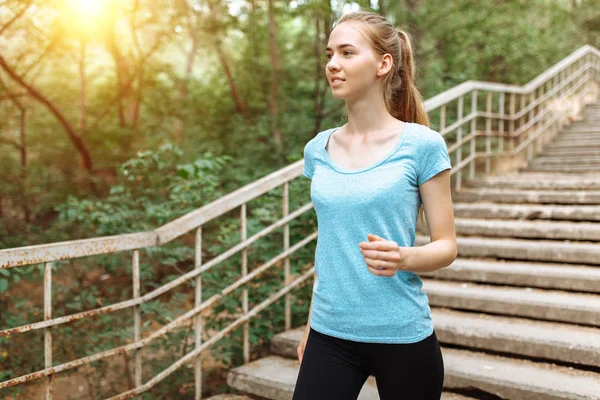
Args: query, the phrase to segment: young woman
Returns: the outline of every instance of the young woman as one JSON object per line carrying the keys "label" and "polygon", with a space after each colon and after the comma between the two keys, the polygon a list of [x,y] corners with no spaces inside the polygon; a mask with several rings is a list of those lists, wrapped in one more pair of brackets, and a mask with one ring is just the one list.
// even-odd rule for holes
{"label": "young woman", "polygon": [[[374,375],[381,400],[427,400],[440,398],[444,379],[443,358],[433,327],[427,295],[423,292],[418,272],[433,271],[447,266],[458,256],[450,188],[450,160],[445,142],[439,133],[430,129],[420,95],[415,86],[414,62],[409,36],[376,13],[360,11],[342,16],[330,34],[327,52],[326,74],[334,97],[345,100],[349,120],[342,126],[323,131],[308,142],[304,149],[304,175],[311,179],[311,196],[317,216],[319,232],[315,257],[316,276],[306,332],[297,350],[300,364],[293,400],[355,400],[369,375]],[[423,204],[432,243],[414,248],[416,224]]]}

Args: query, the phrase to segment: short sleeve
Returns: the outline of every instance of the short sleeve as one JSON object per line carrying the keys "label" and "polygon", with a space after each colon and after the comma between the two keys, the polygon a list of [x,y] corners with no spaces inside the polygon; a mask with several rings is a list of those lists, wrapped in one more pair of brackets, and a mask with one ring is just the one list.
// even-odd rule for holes
{"label": "short sleeve", "polygon": [[417,182],[419,186],[426,182],[434,176],[443,171],[452,168],[451,162],[446,144],[442,136],[437,132],[433,130],[429,130],[423,137],[422,147],[419,150],[418,159],[419,157],[419,172]]}
{"label": "short sleeve", "polygon": [[314,172],[314,161],[311,153],[310,152],[310,146],[309,146],[311,142],[309,141],[305,146],[303,151],[304,157],[304,167],[302,173],[306,178],[312,179],[312,176]]}

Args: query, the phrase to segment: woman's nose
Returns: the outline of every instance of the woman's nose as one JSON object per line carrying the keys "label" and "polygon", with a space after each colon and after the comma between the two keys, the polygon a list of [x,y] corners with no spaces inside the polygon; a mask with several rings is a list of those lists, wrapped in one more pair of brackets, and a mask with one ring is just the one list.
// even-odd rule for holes
{"label": "woman's nose", "polygon": [[340,68],[339,67],[337,60],[334,58],[336,57],[331,57],[328,62],[327,65],[328,69],[332,70],[336,70]]}

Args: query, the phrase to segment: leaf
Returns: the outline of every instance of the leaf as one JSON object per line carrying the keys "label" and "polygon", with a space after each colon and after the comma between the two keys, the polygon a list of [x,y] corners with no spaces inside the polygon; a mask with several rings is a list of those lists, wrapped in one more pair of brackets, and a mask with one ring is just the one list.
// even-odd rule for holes
{"label": "leaf", "polygon": [[8,288],[8,280],[3,278],[1,279],[0,280],[0,293],[4,293]]}
{"label": "leaf", "polygon": [[195,169],[193,165],[185,164],[187,165],[179,165],[177,168],[177,175],[185,179],[189,179],[190,177],[194,176],[195,172]]}

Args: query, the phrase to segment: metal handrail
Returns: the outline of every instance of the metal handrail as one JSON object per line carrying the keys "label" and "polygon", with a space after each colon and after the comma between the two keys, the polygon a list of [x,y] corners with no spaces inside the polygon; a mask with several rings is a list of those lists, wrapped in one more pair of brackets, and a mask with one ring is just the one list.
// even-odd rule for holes
{"label": "metal handrail", "polygon": [[[152,231],[54,243],[0,250],[0,268],[14,268],[44,262],[44,321],[0,331],[0,337],[36,330],[44,329],[45,369],[0,383],[0,389],[46,377],[46,399],[52,399],[52,375],[123,352],[134,351],[135,388],[111,398],[116,399],[130,398],[146,391],[188,362],[194,361],[196,398],[201,400],[202,367],[200,361],[201,353],[243,323],[244,362],[249,362],[249,345],[248,322],[266,307],[285,296],[285,329],[291,329],[291,291],[314,275],[314,267],[291,281],[289,256],[317,238],[317,232],[312,233],[291,247],[289,241],[289,223],[311,209],[313,205],[309,203],[290,213],[289,208],[289,183],[300,176],[305,160],[299,160]],[[454,156],[452,172],[455,188],[460,191],[463,169],[469,165],[469,177],[474,178],[477,159],[485,160],[485,175],[491,172],[491,162],[500,158],[520,158],[522,152],[526,152],[528,160],[564,125],[566,114],[577,110],[554,106],[556,102],[572,101],[579,106],[598,97],[600,78],[600,50],[586,44],[523,86],[475,81],[467,81],[424,102],[428,114],[439,114],[439,133],[446,138],[449,153]],[[132,250],[133,298],[116,304],[52,319],[52,262],[88,256],[121,252]],[[52,365],[52,329],[67,322],[125,309],[134,308],[134,342],[59,365]],[[195,269],[144,295],[140,296],[139,250],[165,244],[191,231],[195,232]],[[146,383],[142,383],[142,363],[140,350],[154,340],[190,320],[194,322],[196,347]],[[145,338],[141,337],[140,305],[145,303],[192,279],[196,282],[195,307]],[[206,263],[201,263],[202,226],[240,206],[241,242]],[[202,344],[202,313],[239,287],[243,287],[243,315]],[[246,207],[249,202],[278,187],[283,187],[283,217],[247,239]],[[242,260],[242,278],[207,300],[202,300],[202,273],[239,252]],[[245,285],[283,259],[285,272],[283,288],[252,309],[248,310],[248,294]],[[250,273],[247,268],[247,247],[282,225],[284,229],[282,252]],[[478,110],[478,94],[485,92],[485,110]],[[471,111],[463,116],[465,96],[471,97]],[[485,151],[477,151],[476,143],[485,139]],[[456,118],[449,118],[450,106],[456,104]],[[492,107],[494,94],[498,94],[498,106],[495,112]],[[491,138],[497,138],[497,150],[491,150]],[[477,126],[479,122],[485,123],[484,130]],[[470,153],[463,158],[463,150]],[[495,120],[496,129],[491,128]]]}

